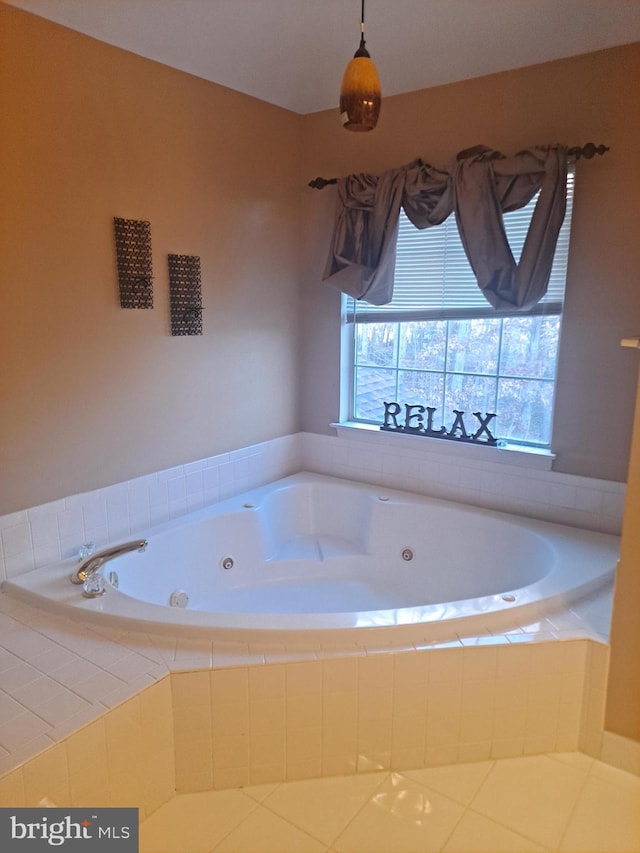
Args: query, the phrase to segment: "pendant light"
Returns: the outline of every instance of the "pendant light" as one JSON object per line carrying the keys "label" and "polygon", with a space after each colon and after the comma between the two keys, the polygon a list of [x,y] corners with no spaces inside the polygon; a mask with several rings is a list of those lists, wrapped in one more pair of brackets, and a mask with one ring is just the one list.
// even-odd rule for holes
{"label": "pendant light", "polygon": [[360,31],[361,35],[359,48],[345,70],[340,93],[340,115],[343,126],[348,130],[360,132],[369,131],[375,128],[379,115],[381,100],[380,84],[376,68],[365,45],[364,30],[364,0],[362,0],[361,9]]}

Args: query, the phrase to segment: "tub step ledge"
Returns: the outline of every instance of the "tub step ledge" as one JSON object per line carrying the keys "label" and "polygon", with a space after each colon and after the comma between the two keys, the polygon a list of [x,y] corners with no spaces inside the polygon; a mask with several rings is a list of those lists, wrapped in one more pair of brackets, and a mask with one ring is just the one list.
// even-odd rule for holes
{"label": "tub step ledge", "polygon": [[320,562],[333,558],[361,555],[367,553],[357,543],[345,538],[336,536],[310,534],[294,537],[282,543],[273,554],[269,557],[268,561],[273,562],[297,560],[310,560]]}

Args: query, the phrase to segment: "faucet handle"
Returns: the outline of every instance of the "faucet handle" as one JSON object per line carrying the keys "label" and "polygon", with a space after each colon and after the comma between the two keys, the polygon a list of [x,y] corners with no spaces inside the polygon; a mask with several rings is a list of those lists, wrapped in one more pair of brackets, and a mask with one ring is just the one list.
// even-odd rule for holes
{"label": "faucet handle", "polygon": [[92,542],[88,542],[80,546],[78,550],[78,561],[81,561],[92,555],[96,550],[96,544]]}
{"label": "faucet handle", "polygon": [[96,571],[84,579],[82,595],[86,598],[95,598],[103,595],[106,591],[106,586],[105,581],[100,571]]}

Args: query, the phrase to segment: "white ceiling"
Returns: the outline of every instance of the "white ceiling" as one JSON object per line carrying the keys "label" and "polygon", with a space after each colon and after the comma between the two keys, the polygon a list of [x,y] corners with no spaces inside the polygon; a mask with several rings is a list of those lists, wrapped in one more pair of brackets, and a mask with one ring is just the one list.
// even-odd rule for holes
{"label": "white ceiling", "polygon": [[[5,0],[13,5],[119,47],[302,114],[336,107],[342,72],[359,43],[360,0]],[[378,68],[384,95],[395,94],[628,43],[640,41],[640,0],[366,0],[365,15],[367,45]]]}

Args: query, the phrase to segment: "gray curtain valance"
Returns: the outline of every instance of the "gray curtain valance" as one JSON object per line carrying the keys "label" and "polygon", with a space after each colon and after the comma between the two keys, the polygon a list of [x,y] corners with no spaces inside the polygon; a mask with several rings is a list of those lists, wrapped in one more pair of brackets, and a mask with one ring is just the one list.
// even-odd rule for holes
{"label": "gray curtain valance", "polygon": [[[417,160],[403,167],[377,175],[352,175],[338,181],[338,198],[335,224],[324,280],[353,297],[375,305],[387,304],[392,298],[400,207],[419,230],[440,224],[453,212],[467,257],[484,296],[496,308],[527,308],[536,303],[546,292],[558,234],[565,215],[567,162],[566,146],[553,145],[526,150],[508,157],[481,145],[461,152],[445,168],[439,169]],[[505,234],[502,213],[524,207],[540,191],[519,263],[515,262]]]}

